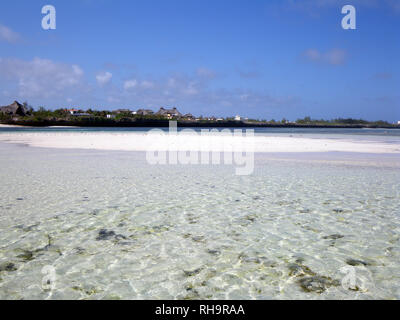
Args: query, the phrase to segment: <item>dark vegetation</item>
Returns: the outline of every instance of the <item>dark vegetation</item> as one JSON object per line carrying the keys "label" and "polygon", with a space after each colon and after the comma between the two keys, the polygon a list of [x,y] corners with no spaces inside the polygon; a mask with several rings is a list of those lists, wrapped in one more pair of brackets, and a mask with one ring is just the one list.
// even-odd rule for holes
{"label": "dark vegetation", "polygon": [[220,119],[199,117],[195,118],[175,117],[169,118],[157,114],[145,115],[132,114],[132,112],[116,112],[104,110],[101,111],[89,109],[85,111],[79,110],[78,115],[72,115],[68,110],[64,109],[49,110],[42,107],[35,110],[26,103],[23,104],[30,112],[22,116],[18,115],[7,114],[0,112],[0,123],[7,124],[34,126],[74,126],[97,127],[167,127],[170,119],[178,121],[178,126],[185,127],[314,127],[327,128],[331,127],[344,128],[400,128],[399,125],[391,124],[385,121],[368,121],[360,119],[340,118],[330,120],[305,118],[290,122],[285,119],[279,121],[273,120],[263,120],[249,119],[237,121],[233,118]]}

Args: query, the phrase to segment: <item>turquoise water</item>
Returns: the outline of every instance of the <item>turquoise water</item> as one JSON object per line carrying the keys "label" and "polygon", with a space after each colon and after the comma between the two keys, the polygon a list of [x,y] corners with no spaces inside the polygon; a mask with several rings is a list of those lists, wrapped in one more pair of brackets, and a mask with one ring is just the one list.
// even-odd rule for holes
{"label": "turquoise water", "polygon": [[[20,145],[0,144],[0,288],[0,299],[400,299],[400,174],[398,158],[391,157],[389,166],[381,156],[361,156],[364,162],[358,163],[352,154],[335,156],[346,161],[331,161],[331,157],[301,154],[290,157],[256,154],[255,173],[250,176],[236,176],[231,166],[153,166],[146,163],[144,153],[49,149],[33,148]],[[42,284],[49,269],[54,271],[50,289]],[[350,275],[354,275],[354,285],[348,285]]]}
{"label": "turquoise water", "polygon": [[[400,137],[400,129],[357,129],[349,128],[351,129],[335,128],[253,128],[256,134],[297,134],[340,135],[362,135],[375,136],[389,136]],[[146,132],[153,128],[98,128],[64,127],[46,127],[42,128],[26,127],[11,127],[9,128],[0,128],[0,133],[3,132]],[[211,129],[209,128],[194,128],[192,129],[198,132],[202,129]],[[160,128],[166,132],[169,128]],[[178,128],[178,131],[184,129],[186,128]],[[227,128],[231,130],[235,128]]]}

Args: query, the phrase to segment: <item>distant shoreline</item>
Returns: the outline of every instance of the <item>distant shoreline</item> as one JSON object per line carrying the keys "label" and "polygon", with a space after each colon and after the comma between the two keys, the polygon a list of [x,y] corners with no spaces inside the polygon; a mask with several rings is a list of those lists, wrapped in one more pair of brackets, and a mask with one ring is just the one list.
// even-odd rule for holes
{"label": "distant shoreline", "polygon": [[43,107],[36,111],[32,108],[18,102],[14,101],[10,106],[0,107],[0,124],[36,127],[116,127],[129,128],[139,127],[158,128],[169,127],[171,121],[176,121],[178,127],[185,128],[282,128],[363,128],[400,129],[400,122],[397,124],[381,120],[373,121],[369,121],[361,119],[345,118],[338,118],[329,120],[319,119],[313,119],[308,116],[303,119],[299,119],[294,122],[284,118],[280,121],[270,120],[271,121],[245,118],[239,116],[224,118],[218,118],[212,117],[204,118],[201,116],[198,118],[190,114],[183,115],[176,108],[168,109],[161,107],[158,113],[148,109],[140,109],[136,111],[132,111],[128,109],[119,109],[111,112],[105,110],[99,111],[89,109],[85,111],[76,109],[67,109],[47,110]]}
{"label": "distant shoreline", "polygon": [[[11,121],[0,123],[0,127],[55,127],[89,127],[98,128],[105,127],[110,128],[114,127],[119,128],[130,128],[139,127],[160,128],[169,127],[169,120],[150,120],[128,121],[114,121],[112,120],[99,122],[87,121],[54,121],[46,120],[41,122],[33,121]],[[307,124],[302,124],[290,123],[284,124],[258,123],[242,122],[235,121],[213,122],[178,121],[177,122],[178,127],[195,128],[214,128],[291,128],[336,128],[343,129],[347,128],[352,129],[362,128],[371,129],[400,129],[400,125],[383,126],[375,125],[361,125],[363,124],[347,125],[335,124],[329,125]]]}

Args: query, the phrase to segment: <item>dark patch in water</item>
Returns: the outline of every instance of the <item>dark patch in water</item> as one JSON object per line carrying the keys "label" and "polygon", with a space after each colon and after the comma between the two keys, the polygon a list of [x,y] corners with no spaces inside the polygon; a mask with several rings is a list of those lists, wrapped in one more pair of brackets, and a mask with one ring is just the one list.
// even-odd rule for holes
{"label": "dark patch in water", "polygon": [[315,276],[316,274],[308,267],[299,262],[297,263],[293,263],[288,265],[289,272],[289,276],[301,277],[307,275],[311,276]]}
{"label": "dark patch in water", "polygon": [[338,280],[334,280],[329,277],[321,276],[314,276],[310,277],[306,277],[299,280],[298,282],[303,291],[311,293],[312,292],[319,293],[323,293],[328,288],[332,286],[339,286],[339,283],[340,284]]}
{"label": "dark patch in water", "polygon": [[196,289],[194,288],[193,284],[189,284],[185,286],[185,289],[188,293],[188,295],[184,297],[183,296],[183,300],[189,300],[196,299],[200,297],[200,295]]}
{"label": "dark patch in water", "polygon": [[15,264],[10,262],[5,262],[7,263],[0,264],[0,272],[12,272],[17,270],[17,268]]}
{"label": "dark patch in water", "polygon": [[247,254],[243,253],[239,254],[238,257],[241,263],[247,263],[262,264],[266,267],[268,267],[272,268],[276,267],[276,263],[264,256],[260,256],[258,251],[253,254],[256,256],[248,256]]}
{"label": "dark patch in water", "polygon": [[211,255],[215,256],[219,256],[221,253],[221,251],[217,250],[208,249],[207,252]]}
{"label": "dark patch in water", "polygon": [[17,258],[19,258],[23,260],[24,262],[28,262],[29,261],[34,260],[34,253],[31,251],[27,250],[23,250],[23,253],[17,256]]}
{"label": "dark patch in water", "polygon": [[113,231],[108,231],[105,229],[101,229],[103,230],[100,230],[98,235],[96,239],[98,241],[104,240],[108,240],[116,236],[116,233]]}
{"label": "dark patch in water", "polygon": [[194,215],[193,214],[189,214],[187,215],[187,219],[189,223],[190,224],[196,224],[198,221]]}
{"label": "dark patch in water", "polygon": [[324,236],[323,239],[328,239],[335,240],[339,239],[344,238],[344,236],[339,234],[332,234],[334,235]]}
{"label": "dark patch in water", "polygon": [[346,263],[352,266],[366,266],[371,265],[367,262],[355,259],[348,259],[347,258]]}
{"label": "dark patch in water", "polygon": [[246,216],[245,215],[244,219],[250,221],[250,222],[254,222],[256,219],[256,215],[253,215],[251,214]]}
{"label": "dark patch in water", "polygon": [[133,243],[134,242],[123,241],[122,242],[118,242],[118,245],[125,246],[132,245]]}
{"label": "dark patch in water", "polygon": [[154,232],[158,232],[158,233],[162,232],[167,231],[169,230],[169,226],[167,225],[159,225],[155,226],[152,226],[151,229],[153,229]]}
{"label": "dark patch in water", "polygon": [[304,258],[298,257],[295,262],[288,265],[289,272],[289,276],[299,277],[300,278],[297,282],[303,291],[311,293],[322,293],[328,288],[332,286],[339,286],[340,284],[338,280],[335,280],[329,277],[319,275],[312,271],[308,266],[304,265]]}
{"label": "dark patch in water", "polygon": [[70,289],[72,289],[76,291],[79,291],[89,296],[98,293],[102,291],[94,287],[87,288],[83,288],[79,286],[75,286]]}
{"label": "dark patch in water", "polygon": [[79,255],[81,255],[85,253],[86,251],[85,249],[80,247],[76,247],[75,249],[75,253]]}
{"label": "dark patch in water", "polygon": [[185,276],[187,277],[191,277],[196,275],[200,273],[202,270],[202,268],[197,268],[199,269],[196,269],[192,271],[185,271],[185,270],[183,271]]}
{"label": "dark patch in water", "polygon": [[97,241],[109,240],[113,238],[114,238],[117,240],[122,239],[126,239],[126,237],[120,234],[117,234],[113,231],[109,231],[106,229],[101,229],[99,232],[97,237],[96,238]]}
{"label": "dark patch in water", "polygon": [[44,252],[49,252],[47,251],[55,252],[62,256],[62,253],[58,246],[54,246],[52,243],[52,239],[50,235],[47,235],[48,240],[48,244],[41,248],[36,249],[32,251],[30,250],[24,250],[18,249],[18,250],[23,252],[16,257],[19,258],[24,262],[28,262],[35,259],[37,257],[36,256],[40,255]]}

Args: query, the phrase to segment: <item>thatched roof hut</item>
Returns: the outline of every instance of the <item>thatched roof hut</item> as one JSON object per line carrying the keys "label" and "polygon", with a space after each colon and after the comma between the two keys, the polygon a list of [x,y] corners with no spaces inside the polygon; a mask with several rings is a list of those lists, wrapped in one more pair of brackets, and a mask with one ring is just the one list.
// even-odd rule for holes
{"label": "thatched roof hut", "polygon": [[29,114],[29,110],[23,105],[21,104],[16,101],[14,101],[11,105],[0,107],[0,113],[11,115],[16,116],[14,115],[24,116],[28,114]]}

